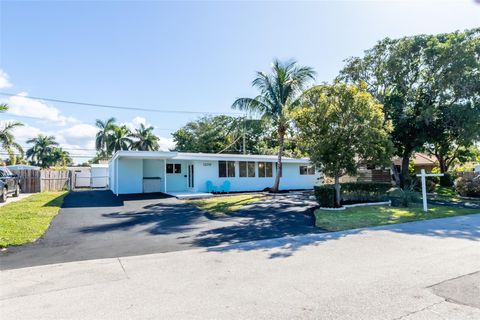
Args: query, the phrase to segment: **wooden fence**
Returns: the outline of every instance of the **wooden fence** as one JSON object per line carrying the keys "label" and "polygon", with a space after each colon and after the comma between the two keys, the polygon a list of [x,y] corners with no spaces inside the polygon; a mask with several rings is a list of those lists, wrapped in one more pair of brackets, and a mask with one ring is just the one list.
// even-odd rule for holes
{"label": "wooden fence", "polygon": [[12,170],[13,173],[18,175],[19,177],[21,191],[24,193],[30,193],[50,191],[72,190],[72,172],[68,170],[38,170],[24,169],[22,170]]}

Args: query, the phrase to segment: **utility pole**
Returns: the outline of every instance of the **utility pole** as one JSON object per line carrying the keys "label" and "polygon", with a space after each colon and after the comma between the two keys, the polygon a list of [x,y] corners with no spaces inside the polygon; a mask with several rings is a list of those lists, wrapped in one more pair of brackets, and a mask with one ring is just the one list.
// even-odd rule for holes
{"label": "utility pole", "polygon": [[244,116],[243,121],[243,153],[245,156],[246,152],[246,116]]}

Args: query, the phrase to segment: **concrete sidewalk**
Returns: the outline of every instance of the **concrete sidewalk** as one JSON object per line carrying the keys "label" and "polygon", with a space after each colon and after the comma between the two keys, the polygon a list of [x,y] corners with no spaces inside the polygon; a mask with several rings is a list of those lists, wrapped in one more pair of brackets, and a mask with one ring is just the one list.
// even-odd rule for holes
{"label": "concrete sidewalk", "polygon": [[480,310],[472,303],[478,289],[476,272],[480,271],[480,214],[335,233],[310,235],[258,241],[228,246],[113,259],[93,260],[2,271],[0,285],[0,317],[7,319],[253,319],[443,319],[480,319]]}
{"label": "concrete sidewalk", "polygon": [[0,207],[1,207],[7,204],[21,200],[26,198],[34,194],[35,193],[20,193],[18,197],[14,197],[10,195],[7,197],[7,201],[5,202],[0,202]]}

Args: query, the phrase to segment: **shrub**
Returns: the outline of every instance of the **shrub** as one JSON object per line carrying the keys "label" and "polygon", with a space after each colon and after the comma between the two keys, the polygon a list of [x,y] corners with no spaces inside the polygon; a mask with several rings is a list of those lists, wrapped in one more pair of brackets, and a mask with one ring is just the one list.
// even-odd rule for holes
{"label": "shrub", "polygon": [[393,186],[389,183],[373,182],[358,182],[354,183],[345,183],[341,184],[342,201],[349,202],[367,202],[384,201],[387,196],[387,191]]}
{"label": "shrub", "polygon": [[454,184],[454,178],[452,174],[448,173],[444,173],[444,174],[445,175],[440,177],[440,183],[439,181],[440,186],[449,188],[453,186]]}
{"label": "shrub", "polygon": [[[411,177],[410,181],[407,184],[408,188],[413,188],[414,192],[415,191],[421,192],[422,190],[421,178],[414,176],[416,177]],[[427,177],[426,180],[426,188],[428,193],[431,193],[435,191],[437,184],[436,184],[434,179],[430,179],[433,178],[439,178],[437,177]]]}
{"label": "shrub", "polygon": [[461,177],[455,180],[455,189],[461,196],[474,197],[480,197],[480,176],[475,177],[477,178],[467,178]]}
{"label": "shrub", "polygon": [[335,190],[333,185],[322,185],[320,186],[315,186],[314,189],[315,196],[317,201],[321,207],[331,207],[331,208],[335,207]]}

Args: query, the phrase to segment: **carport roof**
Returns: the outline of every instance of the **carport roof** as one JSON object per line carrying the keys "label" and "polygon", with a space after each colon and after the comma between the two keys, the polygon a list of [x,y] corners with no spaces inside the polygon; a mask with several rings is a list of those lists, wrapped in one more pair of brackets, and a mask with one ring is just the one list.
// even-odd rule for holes
{"label": "carport roof", "polygon": [[[126,158],[149,159],[164,159],[187,160],[192,160],[215,161],[221,160],[228,161],[266,161],[277,162],[277,155],[254,155],[232,154],[197,153],[170,152],[158,151],[119,151],[112,157],[111,161],[119,157]],[[309,158],[297,158],[283,157],[281,162],[288,163],[308,164],[310,162]]]}

